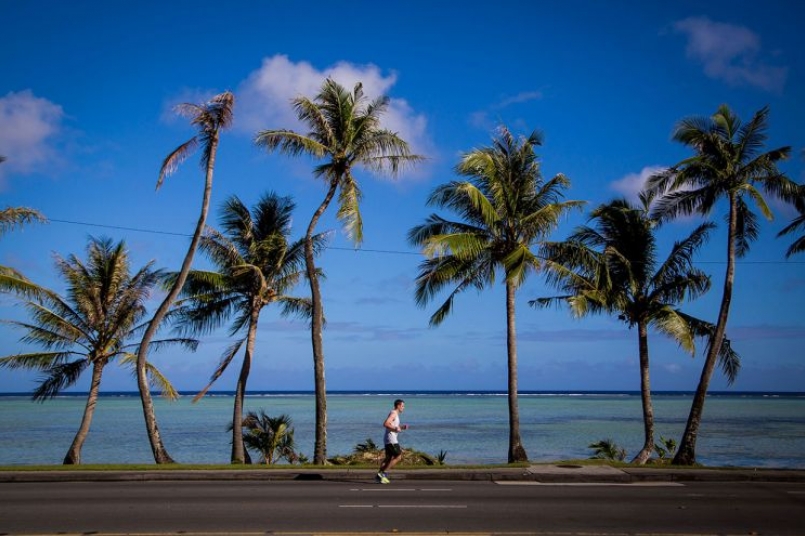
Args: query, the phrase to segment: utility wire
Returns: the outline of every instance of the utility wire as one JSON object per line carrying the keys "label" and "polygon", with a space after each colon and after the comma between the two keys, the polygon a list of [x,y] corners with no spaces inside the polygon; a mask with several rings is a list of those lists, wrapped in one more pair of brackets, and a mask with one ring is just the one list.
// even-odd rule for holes
{"label": "utility wire", "polygon": [[[185,237],[190,238],[192,234],[156,230],[103,224],[48,218],[48,221],[73,225],[78,225],[111,229],[145,233],[150,234],[156,234]],[[420,256],[421,252],[376,249],[327,246],[327,249],[346,251],[351,251],[357,253],[374,253],[404,255],[415,255]],[[805,261],[790,260],[778,261],[761,260],[757,261],[751,261],[739,260],[737,264],[750,265],[748,264],[761,265],[786,264],[805,264]],[[726,261],[700,261],[696,264],[726,264]]]}
{"label": "utility wire", "polygon": [[[150,234],[159,234],[173,236],[185,237],[190,238],[192,234],[156,230],[103,224],[48,218],[48,221],[52,222],[68,224],[103,228],[128,231],[145,233]],[[339,247],[333,246],[327,246],[328,249],[358,252],[367,252],[388,254],[415,255],[419,256],[420,252],[358,248]]]}

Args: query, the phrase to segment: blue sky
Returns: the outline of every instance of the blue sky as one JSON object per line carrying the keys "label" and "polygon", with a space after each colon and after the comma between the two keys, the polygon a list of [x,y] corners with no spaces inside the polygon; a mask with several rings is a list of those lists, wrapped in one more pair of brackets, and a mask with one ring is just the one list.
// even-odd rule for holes
{"label": "blue sky", "polygon": [[[178,270],[197,217],[203,179],[195,156],[155,192],[161,159],[194,133],[186,121],[171,112],[177,102],[200,102],[226,89],[236,93],[235,126],[221,137],[209,225],[216,226],[219,205],[235,193],[249,206],[270,189],[295,199],[294,237],[300,237],[325,189],[311,175],[312,161],[261,152],[251,143],[257,129],[299,128],[288,102],[298,95],[313,96],[327,75],[350,87],[359,79],[370,97],[387,94],[392,100],[384,125],[399,132],[427,162],[395,180],[361,173],[365,238],[362,250],[353,250],[330,210],[318,230],[332,232],[331,247],[318,261],[327,275],[323,290],[328,324],[324,338],[328,389],[506,389],[505,313],[503,287],[460,295],[453,314],[439,329],[428,328],[428,318],[438,304],[420,310],[413,301],[413,282],[421,256],[406,243],[406,232],[433,211],[424,202],[432,188],[454,178],[453,167],[462,153],[489,143],[500,123],[522,135],[538,128],[546,140],[539,152],[546,178],[562,172],[573,181],[566,197],[588,201],[588,210],[619,195],[633,197],[647,175],[691,155],[669,137],[675,123],[688,115],[708,116],[725,102],[745,119],[767,104],[771,109],[768,148],[791,144],[795,156],[781,167],[792,179],[803,183],[805,64],[802,33],[805,7],[798,1],[745,2],[517,1],[301,3],[180,1],[76,2],[1,0],[4,24],[0,49],[0,153],[9,158],[0,168],[2,206],[32,206],[51,220],[1,237],[0,264],[16,267],[37,282],[60,290],[51,257],[83,253],[89,235],[125,239],[136,267],[153,259],[159,267]],[[790,208],[773,205],[777,219],[765,224],[749,256],[738,266],[729,333],[744,362],[735,390],[803,390],[805,375],[804,347],[805,257],[783,259],[789,241],[774,236],[794,215]],[[638,390],[636,333],[611,317],[573,319],[566,310],[533,310],[526,302],[552,293],[537,274],[524,285],[518,295],[519,376],[521,390]],[[250,389],[312,389],[312,363],[308,331],[304,322],[283,320],[268,308],[263,314]],[[193,391],[204,387],[228,341],[224,332],[205,337],[199,352],[154,354],[153,359],[178,389]],[[650,341],[653,388],[661,390],[694,390],[702,363],[654,333]],[[714,320],[723,277],[723,208],[711,217],[720,227],[698,259],[713,278],[713,291],[684,309]],[[35,373],[1,370],[0,391],[29,391],[34,387]],[[114,367],[106,371],[105,390],[136,390],[131,373]],[[661,230],[663,249],[697,222],[687,219]],[[19,333],[0,326],[2,354],[26,350],[18,341]],[[551,238],[560,240],[585,221],[587,210],[569,216]],[[10,297],[0,297],[0,318],[25,318]],[[219,379],[216,389],[234,389],[234,373]],[[711,384],[716,390],[727,387],[720,375]],[[196,267],[209,266],[199,255]]]}

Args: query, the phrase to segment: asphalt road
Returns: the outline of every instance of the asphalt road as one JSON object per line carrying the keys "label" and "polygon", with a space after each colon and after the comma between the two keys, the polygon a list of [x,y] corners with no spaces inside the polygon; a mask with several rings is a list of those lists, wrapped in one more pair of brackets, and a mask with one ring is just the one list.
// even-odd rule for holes
{"label": "asphalt road", "polygon": [[294,482],[228,481],[187,481],[0,483],[0,534],[209,534],[401,532],[440,533],[629,534],[748,534],[805,535],[805,482],[649,482],[640,484],[586,483],[548,484],[533,482],[398,481],[386,486],[357,479],[353,481]]}

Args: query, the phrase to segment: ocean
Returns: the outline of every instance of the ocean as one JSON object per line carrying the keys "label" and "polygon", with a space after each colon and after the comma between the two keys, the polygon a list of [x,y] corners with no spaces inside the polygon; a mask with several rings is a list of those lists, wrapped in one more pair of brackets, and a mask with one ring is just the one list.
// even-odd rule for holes
{"label": "ocean", "polygon": [[[508,416],[506,393],[495,392],[332,392],[328,394],[327,456],[352,453],[356,445],[370,439],[382,445],[382,424],[396,397],[406,399],[406,409],[401,421],[411,426],[399,436],[403,448],[412,448],[434,455],[446,452],[446,464],[504,464],[507,458]],[[707,466],[726,466],[805,469],[805,393],[710,393],[697,443],[697,461]],[[608,438],[627,450],[627,460],[641,449],[643,433],[640,395],[636,392],[522,392],[519,397],[522,441],[530,460],[536,462],[587,458],[593,454],[589,444]],[[33,402],[26,394],[0,395],[0,465],[60,464],[77,430],[85,402],[84,395],[70,394],[43,403]],[[179,463],[229,463],[233,393],[212,393],[194,404],[190,393],[173,402],[155,397],[157,419],[167,451]],[[138,393],[103,393],[98,403],[90,434],[82,450],[82,463],[153,463]],[[312,458],[314,435],[314,397],[312,393],[282,392],[254,392],[246,396],[246,410],[264,410],[269,416],[289,415],[293,422],[297,450]],[[693,393],[666,393],[653,393],[656,435],[680,440],[687,417]]]}

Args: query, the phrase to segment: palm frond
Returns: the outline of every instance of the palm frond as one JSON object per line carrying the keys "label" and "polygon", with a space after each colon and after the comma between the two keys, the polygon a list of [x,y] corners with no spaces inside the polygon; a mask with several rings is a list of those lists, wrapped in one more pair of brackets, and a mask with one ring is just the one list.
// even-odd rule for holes
{"label": "palm frond", "polygon": [[156,187],[157,191],[161,186],[165,178],[175,172],[180,164],[196,149],[199,144],[199,139],[195,136],[175,149],[164,159],[161,167]]}
{"label": "palm frond", "polygon": [[0,291],[16,294],[19,297],[31,299],[40,298],[44,294],[54,294],[52,291],[40,286],[26,278],[23,274],[12,268],[0,266]]}
{"label": "palm frond", "polygon": [[0,209],[0,236],[9,231],[24,225],[36,222],[41,223],[47,223],[48,219],[37,210],[25,207],[8,207],[4,209]]}
{"label": "palm frond", "polygon": [[337,218],[344,223],[345,235],[356,244],[361,244],[363,239],[363,224],[360,209],[360,203],[362,196],[361,190],[350,173],[346,172],[340,182],[339,199],[339,208],[337,212]]}
{"label": "palm frond", "polygon": [[[179,399],[179,394],[170,381],[162,374],[160,370],[151,363],[149,361],[146,365],[146,372],[148,376],[149,384],[151,388],[156,388],[164,398],[173,401]],[[133,374],[136,374],[137,358],[137,353],[127,353],[122,356],[120,364],[131,368]]]}
{"label": "palm frond", "polygon": [[47,370],[54,366],[54,364],[61,364],[68,359],[76,357],[79,354],[69,351],[63,351],[59,352],[38,352],[18,354],[11,355],[0,358],[0,368],[17,369],[24,369]]}
{"label": "palm frond", "polygon": [[245,342],[245,338],[235,342],[228,347],[223,354],[216,370],[213,374],[209,382],[199,393],[194,396],[193,401],[194,403],[201,399],[207,393],[214,383],[223,373],[234,358],[237,353]]}
{"label": "palm frond", "polygon": [[652,316],[651,323],[656,329],[671,339],[676,341],[681,348],[691,355],[695,355],[696,348],[695,343],[696,333],[692,328],[689,321],[689,316],[684,314],[670,306],[663,305],[656,310]]}
{"label": "palm frond", "polygon": [[327,153],[326,146],[320,142],[298,133],[288,130],[266,130],[258,132],[254,141],[256,145],[270,151],[279,149],[279,151],[290,156],[298,156],[304,154],[310,155],[316,158],[323,158]]}
{"label": "palm frond", "polygon": [[32,399],[36,401],[43,401],[51,399],[58,395],[62,390],[75,384],[81,374],[89,365],[90,361],[83,359],[70,362],[57,364],[52,366],[44,371],[48,374],[40,380],[40,384],[33,392]]}

